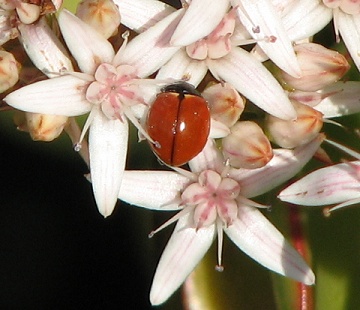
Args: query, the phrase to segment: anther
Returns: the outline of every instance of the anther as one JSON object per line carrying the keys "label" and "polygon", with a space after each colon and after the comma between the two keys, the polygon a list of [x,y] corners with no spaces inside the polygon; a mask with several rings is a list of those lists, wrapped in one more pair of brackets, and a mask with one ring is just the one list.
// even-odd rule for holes
{"label": "anther", "polygon": [[78,143],[75,143],[73,147],[74,149],[74,151],[79,152],[81,150],[82,146],[80,142],[76,142]]}

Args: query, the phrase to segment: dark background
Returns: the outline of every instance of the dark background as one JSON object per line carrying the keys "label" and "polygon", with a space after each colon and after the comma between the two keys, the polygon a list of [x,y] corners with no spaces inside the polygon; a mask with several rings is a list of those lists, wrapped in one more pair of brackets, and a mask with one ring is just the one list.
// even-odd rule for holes
{"label": "dark background", "polygon": [[105,219],[98,213],[93,198],[91,186],[82,175],[88,170],[76,153],[71,150],[71,144],[65,137],[53,143],[31,142],[28,134],[15,132],[15,126],[1,129],[0,144],[1,177],[0,186],[0,308],[75,309],[98,308],[110,309],[125,305],[129,308],[149,309],[148,294],[157,257],[151,254],[151,249],[157,240],[147,238],[147,234],[152,228],[143,225],[152,222],[152,213],[119,203],[113,215]]}

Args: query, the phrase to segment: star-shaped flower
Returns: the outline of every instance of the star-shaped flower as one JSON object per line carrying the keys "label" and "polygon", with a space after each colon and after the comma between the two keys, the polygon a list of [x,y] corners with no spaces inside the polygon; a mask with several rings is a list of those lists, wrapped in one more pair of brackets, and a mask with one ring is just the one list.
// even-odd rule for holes
{"label": "star-shaped flower", "polygon": [[[156,78],[162,79],[170,77],[176,79],[186,79],[192,84],[196,86],[201,82],[208,70],[220,81],[230,82],[238,91],[267,112],[284,119],[296,119],[296,114],[283,90],[273,76],[263,65],[260,61],[238,46],[238,38],[251,38],[243,26],[239,28],[239,22],[234,10],[229,10],[231,3],[227,0],[217,1],[210,6],[206,0],[193,0],[185,7],[173,12],[174,9],[157,1],[140,1],[141,5],[133,5],[126,0],[122,1],[117,0],[120,12],[125,16],[122,22],[130,28],[140,32],[157,23],[162,22],[161,18],[168,17],[174,14],[178,14],[178,18],[172,23],[173,29],[167,28],[163,34],[169,39],[168,44],[174,48],[172,58],[162,66]],[[276,57],[280,59],[287,59],[287,64],[291,63],[290,58],[296,62],[295,55],[291,47],[290,41],[288,41],[289,49],[293,52],[293,57]],[[280,55],[282,49],[273,48]],[[144,12],[143,5],[148,9]],[[129,17],[135,15],[134,19]]]}
{"label": "star-shaped flower", "polygon": [[[151,29],[141,34],[139,38],[126,46],[126,37],[123,45],[116,54],[111,44],[93,29],[68,11],[64,10],[59,15],[59,25],[63,36],[69,49],[76,60],[81,72],[70,72],[66,71],[60,76],[26,86],[8,95],[4,100],[10,105],[18,109],[30,112],[71,116],[76,116],[90,112],[89,116],[83,130],[83,136],[89,127],[89,134],[90,170],[94,194],[100,213],[106,216],[110,215],[116,202],[124,169],[127,150],[128,132],[128,119],[142,130],[137,120],[142,117],[148,100],[156,92],[155,85],[156,81],[151,81],[142,79],[158,69],[168,59],[167,52],[173,48],[168,48],[159,37],[177,15],[170,16]],[[153,42],[154,35],[159,38]]]}
{"label": "star-shaped flower", "polygon": [[179,287],[205,254],[218,234],[218,270],[222,270],[222,249],[223,231],[244,252],[267,268],[281,274],[310,285],[315,281],[314,275],[302,258],[285,240],[281,233],[275,228],[257,208],[266,207],[248,199],[268,191],[296,174],[312,156],[322,141],[321,135],[308,144],[293,150],[275,150],[274,158],[264,167],[257,169],[234,169],[225,164],[222,156],[212,140],[210,139],[202,152],[189,163],[191,170],[182,173],[166,171],[125,171],[119,198],[131,204],[154,210],[181,210],[171,219],[151,234],[152,235],[171,223],[178,221],[175,229],[163,253],[155,274],[150,294],[151,303],[155,305],[163,303]]}

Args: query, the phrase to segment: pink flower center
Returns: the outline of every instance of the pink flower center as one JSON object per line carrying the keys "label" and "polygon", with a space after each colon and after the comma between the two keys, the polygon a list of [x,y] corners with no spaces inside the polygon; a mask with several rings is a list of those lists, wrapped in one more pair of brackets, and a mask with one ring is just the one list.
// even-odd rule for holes
{"label": "pink flower center", "polygon": [[195,206],[193,219],[196,227],[198,229],[205,226],[208,226],[214,223],[218,217],[221,219],[225,226],[229,226],[237,216],[237,212],[238,208],[236,200],[240,192],[240,185],[235,180],[224,177],[212,170],[206,170],[200,173],[197,183],[190,184],[184,191],[181,196],[183,203],[189,206]]}
{"label": "pink flower center", "polygon": [[204,60],[207,58],[213,59],[217,59],[226,56],[231,50],[231,42],[230,38],[234,31],[235,27],[235,21],[236,17],[234,9],[228,13],[223,19],[217,27],[206,37],[186,47],[186,51],[189,57],[198,60]]}
{"label": "pink flower center", "polygon": [[94,76],[95,80],[89,86],[86,92],[86,96],[87,100],[97,105],[101,103],[101,108],[104,114],[111,119],[117,118],[121,120],[123,116],[125,108],[134,105],[145,102],[141,94],[141,90],[136,80],[138,79],[135,68],[129,65],[121,65],[115,68],[112,64],[102,63],[97,69]]}

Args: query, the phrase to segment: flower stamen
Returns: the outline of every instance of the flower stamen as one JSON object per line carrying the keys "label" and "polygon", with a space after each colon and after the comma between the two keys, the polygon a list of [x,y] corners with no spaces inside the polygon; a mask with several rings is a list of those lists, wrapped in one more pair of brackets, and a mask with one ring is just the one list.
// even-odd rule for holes
{"label": "flower stamen", "polygon": [[151,238],[157,233],[165,228],[178,220],[185,215],[192,211],[195,207],[195,205],[191,205],[184,208],[172,217],[167,221],[160,226],[155,230],[151,231],[148,236],[148,238]]}
{"label": "flower stamen", "polygon": [[216,271],[221,272],[225,269],[224,268],[222,264],[222,258],[223,240],[223,225],[221,220],[219,216],[216,221],[216,225],[218,236],[218,253],[217,251],[218,258],[218,262],[215,268]]}

